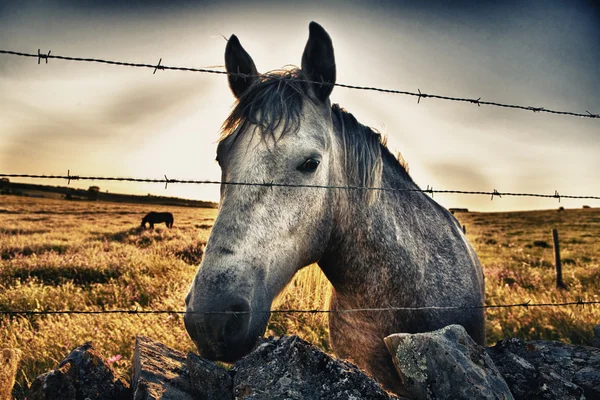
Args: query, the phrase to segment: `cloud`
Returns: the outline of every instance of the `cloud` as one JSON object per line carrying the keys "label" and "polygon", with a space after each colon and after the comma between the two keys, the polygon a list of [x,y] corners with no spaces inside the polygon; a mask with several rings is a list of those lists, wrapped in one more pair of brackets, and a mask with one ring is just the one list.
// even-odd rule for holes
{"label": "cloud", "polygon": [[198,94],[200,88],[184,80],[167,80],[160,83],[146,86],[140,85],[129,85],[121,90],[102,105],[89,107],[98,107],[98,111],[90,110],[84,111],[67,100],[58,98],[53,100],[65,107],[57,107],[47,99],[36,99],[36,105],[23,101],[12,99],[6,103],[10,108],[5,108],[5,118],[12,120],[12,128],[1,133],[4,143],[2,151],[8,157],[1,157],[0,169],[15,169],[15,160],[26,160],[19,164],[24,165],[35,161],[38,165],[51,164],[70,155],[75,157],[79,153],[99,153],[118,140],[117,148],[125,146],[132,141],[138,142],[141,135],[146,140],[154,134],[160,133],[159,129],[151,129],[158,123],[176,117],[178,108],[182,108],[186,112],[185,104]]}
{"label": "cloud", "polygon": [[169,114],[190,100],[190,99],[199,94],[201,88],[197,85],[190,84],[190,79],[180,79],[176,81],[170,80],[168,82],[156,83],[149,85],[132,85],[116,94],[104,108],[101,114],[101,119],[107,123],[121,126],[126,125],[134,125],[150,119],[156,119],[161,116]]}
{"label": "cloud", "polygon": [[466,164],[450,161],[429,163],[426,167],[431,176],[438,180],[442,180],[444,184],[444,189],[479,190],[483,190],[494,187],[486,176],[482,173],[480,169],[473,165]]}

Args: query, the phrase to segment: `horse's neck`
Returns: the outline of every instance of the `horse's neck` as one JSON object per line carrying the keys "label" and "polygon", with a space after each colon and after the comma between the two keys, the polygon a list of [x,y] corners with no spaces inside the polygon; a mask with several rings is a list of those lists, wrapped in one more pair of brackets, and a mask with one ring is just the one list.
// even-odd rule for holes
{"label": "horse's neck", "polygon": [[[333,285],[339,300],[345,296],[355,300],[361,291],[370,293],[372,300],[378,296],[372,292],[384,286],[391,279],[401,279],[401,276],[391,276],[391,271],[398,260],[398,252],[411,252],[414,246],[408,245],[399,251],[399,243],[406,238],[406,218],[412,218],[410,208],[427,201],[421,192],[410,192],[418,188],[408,175],[399,173],[396,166],[392,165],[389,160],[384,162],[382,181],[382,187],[410,190],[393,192],[382,191],[369,203],[366,196],[362,196],[360,191],[352,191],[335,207],[339,209],[337,214],[329,245],[319,264]],[[405,254],[406,258],[411,258],[412,254]],[[407,270],[407,275],[412,272]]]}

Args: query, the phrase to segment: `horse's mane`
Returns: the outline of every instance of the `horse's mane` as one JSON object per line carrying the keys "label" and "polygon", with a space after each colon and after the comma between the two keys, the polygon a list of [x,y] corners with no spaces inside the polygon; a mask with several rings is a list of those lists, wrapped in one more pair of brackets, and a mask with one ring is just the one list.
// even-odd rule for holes
{"label": "horse's mane", "polygon": [[[275,132],[281,128],[281,136],[295,133],[299,130],[304,101],[315,101],[309,96],[308,85],[300,69],[295,68],[289,70],[273,71],[263,75],[240,96],[229,116],[222,125],[220,142],[232,136],[234,141],[241,135],[255,130],[247,129],[253,124],[263,137],[269,135],[275,138]],[[410,180],[405,164],[399,155],[398,159],[392,155],[386,145],[385,137],[378,132],[358,122],[353,115],[338,105],[333,103],[331,112],[334,128],[344,146],[345,165],[350,185],[360,187],[379,187],[381,183],[381,174],[384,158],[397,168],[397,172]]]}
{"label": "horse's mane", "polygon": [[345,164],[350,186],[369,187],[381,187],[381,173],[384,160],[388,161],[388,165],[392,165],[402,177],[411,180],[405,163],[400,154],[396,157],[392,155],[387,146],[386,137],[377,131],[358,122],[353,115],[337,104],[332,104],[332,117],[335,129],[344,144]]}
{"label": "horse's mane", "polygon": [[288,70],[272,71],[263,75],[241,95],[230,114],[223,124],[221,130],[221,141],[233,135],[238,135],[248,131],[249,125],[255,125],[263,135],[274,135],[278,129],[282,127],[282,135],[289,133],[295,133],[299,128],[301,115],[304,101],[310,99],[308,95],[308,85],[300,69],[295,68]]}

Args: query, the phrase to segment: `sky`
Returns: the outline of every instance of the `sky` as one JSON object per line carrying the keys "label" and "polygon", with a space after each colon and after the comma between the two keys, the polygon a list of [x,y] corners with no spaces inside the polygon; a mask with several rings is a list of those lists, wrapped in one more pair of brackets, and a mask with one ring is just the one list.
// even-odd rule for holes
{"label": "sky", "polygon": [[[305,1],[76,1],[0,1],[0,49],[36,53],[38,48],[50,54],[155,64],[223,70],[226,38],[235,32],[261,72],[299,64],[311,21],[317,21],[328,31],[334,43],[338,83],[429,93],[566,111],[600,113],[600,7],[593,1]],[[0,54],[0,173],[85,175],[220,180],[220,171],[215,156],[219,129],[234,101],[223,75],[143,69],[55,60],[37,65],[37,60]],[[386,134],[390,150],[401,153],[415,182],[423,188],[488,191],[583,195],[600,196],[600,119],[569,117],[430,99],[363,91],[335,87],[331,99],[355,115],[359,121]],[[435,200],[447,207],[465,207],[479,212],[590,206],[600,207],[599,200],[543,199],[453,195],[436,195]],[[73,187],[96,185],[111,192],[161,195],[218,201],[217,185],[174,185],[95,182],[70,182]],[[65,181],[34,181],[39,184],[66,185]]]}

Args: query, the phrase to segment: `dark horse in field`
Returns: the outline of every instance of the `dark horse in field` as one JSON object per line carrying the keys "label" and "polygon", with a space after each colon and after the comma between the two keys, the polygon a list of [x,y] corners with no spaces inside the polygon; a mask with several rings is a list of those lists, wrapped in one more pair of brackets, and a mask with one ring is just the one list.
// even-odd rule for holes
{"label": "dark horse in field", "polygon": [[[434,330],[452,324],[461,324],[477,343],[484,344],[484,279],[479,261],[456,219],[419,189],[405,169],[383,144],[379,134],[358,122],[354,116],[329,100],[337,75],[331,38],[320,25],[311,22],[309,38],[302,57],[301,69],[276,72],[260,76],[252,59],[234,35],[228,41],[225,54],[229,85],[238,102],[224,124],[217,151],[223,181],[250,182],[275,182],[289,186],[265,186],[221,185],[220,209],[205,250],[204,257],[186,299],[185,327],[203,356],[211,359],[232,362],[249,353],[266,328],[273,299],[301,268],[316,262],[332,284],[331,310],[379,308],[401,308],[390,311],[363,311],[331,313],[329,319],[331,343],[338,356],[351,359],[389,389],[399,393],[404,391],[383,341],[384,336],[399,332],[415,333]],[[376,187],[382,190],[358,190],[334,189],[310,186]]]}
{"label": "dark horse in field", "polygon": [[149,212],[142,220],[141,227],[145,228],[148,222],[150,229],[154,229],[154,223],[165,223],[168,228],[172,228],[174,220],[172,213],[168,212]]}

